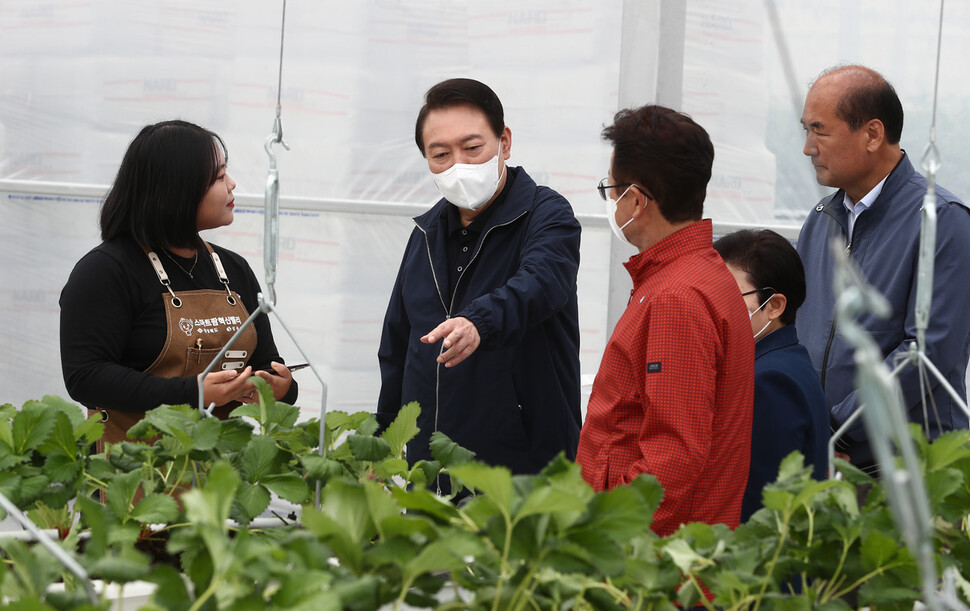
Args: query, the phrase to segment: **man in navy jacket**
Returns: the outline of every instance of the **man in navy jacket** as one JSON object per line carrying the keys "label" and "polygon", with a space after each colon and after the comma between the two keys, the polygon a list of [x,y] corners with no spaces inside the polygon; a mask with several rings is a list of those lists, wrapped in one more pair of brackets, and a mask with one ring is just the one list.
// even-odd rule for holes
{"label": "man in navy jacket", "polygon": [[[444,198],[426,213],[414,219],[416,226],[409,240],[387,310],[379,352],[382,385],[377,412],[380,422],[389,423],[403,405],[416,400],[421,405],[420,432],[408,445],[408,460],[430,459],[429,438],[434,431],[441,431],[491,465],[505,465],[516,473],[536,473],[561,451],[574,460],[581,422],[578,313],[576,287],[581,229],[567,200],[549,188],[538,186],[523,169],[505,166],[511,150],[511,131],[505,124],[501,102],[488,86],[470,79],[452,79],[431,87],[416,122],[415,139]],[[448,492],[447,478],[438,478],[437,491]]]}
{"label": "man in navy jacket", "polygon": [[[859,321],[881,348],[887,365],[892,369],[916,337],[915,305],[921,210],[927,184],[900,146],[904,112],[894,89],[880,74],[862,66],[843,66],[826,72],[814,83],[806,99],[802,120],[806,135],[804,154],[811,157],[819,184],[837,188],[837,192],[821,200],[807,218],[796,245],[806,270],[807,297],[797,322],[798,334],[817,368],[830,407],[833,427],[840,427],[858,408],[852,348],[842,337],[836,324],[831,239],[840,239],[868,281],[886,297],[893,310],[888,320],[865,314]],[[926,354],[965,402],[965,378],[970,350],[970,254],[970,211],[952,193],[936,186],[938,222],[932,307],[926,338]],[[935,377],[930,376],[923,395],[918,370],[910,364],[898,375],[909,420],[922,425],[931,439],[945,431],[968,427],[967,416]],[[855,465],[867,470],[873,468],[873,457],[861,419],[849,431],[842,447]]]}

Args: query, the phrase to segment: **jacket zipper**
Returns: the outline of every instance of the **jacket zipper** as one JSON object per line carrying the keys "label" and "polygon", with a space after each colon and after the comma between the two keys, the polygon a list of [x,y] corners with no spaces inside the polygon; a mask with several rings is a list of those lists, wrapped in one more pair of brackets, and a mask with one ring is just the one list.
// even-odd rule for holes
{"label": "jacket zipper", "polygon": [[[825,390],[826,379],[827,375],[828,363],[831,348],[836,330],[836,318],[833,312],[833,319],[831,325],[829,334],[823,356],[820,379],[821,387]],[[850,238],[845,248],[844,253],[846,256],[851,258],[852,242]]]}
{"label": "jacket zipper", "polygon": [[[464,274],[477,258],[487,237],[494,229],[512,224],[524,216],[529,211],[523,211],[520,215],[504,223],[490,227],[482,237],[479,246],[457,279],[451,299],[450,307],[445,304],[442,291],[436,275],[427,231],[416,223],[416,225],[424,234],[429,261],[436,289],[446,314],[446,320],[451,318],[451,313],[457,293],[458,287]],[[441,363],[437,363],[435,377],[435,399],[434,432],[438,432],[439,408],[440,404],[439,397]],[[436,476],[437,495],[441,495],[440,474]],[[443,341],[438,355],[444,352]]]}

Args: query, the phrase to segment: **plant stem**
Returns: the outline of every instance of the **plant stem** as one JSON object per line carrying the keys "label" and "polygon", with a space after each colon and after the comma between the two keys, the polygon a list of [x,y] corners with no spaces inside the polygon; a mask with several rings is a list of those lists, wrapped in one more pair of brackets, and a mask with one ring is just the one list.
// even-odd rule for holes
{"label": "plant stem", "polygon": [[840,597],[854,590],[870,579],[890,569],[904,565],[903,561],[885,565],[877,568],[858,579],[847,587],[837,592],[834,596]]}
{"label": "plant stem", "polygon": [[781,526],[779,530],[780,537],[774,553],[769,565],[766,577],[767,578],[763,585],[753,608],[753,611],[758,611],[758,609],[772,577],[775,566],[786,541],[792,514],[790,502],[786,509]]}
{"label": "plant stem", "polygon": [[[524,577],[519,585],[514,592],[510,602],[510,608],[517,611],[517,610],[522,609],[527,601],[524,597],[520,603],[521,604],[516,604],[516,600],[526,595],[526,585],[532,581],[537,569],[538,562],[541,561],[541,557],[532,566]],[[530,593],[533,588],[531,587],[527,589]]]}
{"label": "plant stem", "polygon": [[395,601],[394,608],[395,611],[399,610],[402,603],[403,603],[407,593],[409,590],[414,580],[414,577],[409,577],[403,582],[401,592],[398,597]]}
{"label": "plant stem", "polygon": [[838,587],[837,582],[842,569],[850,547],[850,543],[843,539],[843,550],[838,564],[834,573],[828,583],[828,585],[823,592],[823,600],[821,601],[823,604],[829,600],[832,596],[831,592],[834,588]]}
{"label": "plant stem", "polygon": [[198,611],[209,598],[213,596],[219,584],[219,580],[214,578],[203,593],[193,604],[188,611]]}
{"label": "plant stem", "polygon": [[[715,611],[715,609],[709,600],[706,594],[697,579],[691,572],[687,574],[689,580],[700,595],[700,600],[705,608],[709,611]],[[755,611],[757,610],[757,602],[755,606]],[[758,601],[760,603],[760,596]]]}
{"label": "plant stem", "polygon": [[499,602],[506,575],[509,569],[508,564],[508,556],[510,551],[513,526],[511,519],[507,512],[503,508],[502,513],[506,526],[504,547],[501,558],[499,577],[496,586],[496,592],[493,601],[492,611],[498,611],[499,607]]}
{"label": "plant stem", "polygon": [[87,480],[88,480],[94,483],[98,487],[102,489],[106,489],[108,484],[92,476],[86,471],[84,475]]}
{"label": "plant stem", "polygon": [[604,582],[591,582],[584,587],[584,591],[588,590],[599,589],[604,590],[611,595],[616,603],[628,609],[633,609],[633,604],[629,597],[628,593],[615,587],[608,579]]}

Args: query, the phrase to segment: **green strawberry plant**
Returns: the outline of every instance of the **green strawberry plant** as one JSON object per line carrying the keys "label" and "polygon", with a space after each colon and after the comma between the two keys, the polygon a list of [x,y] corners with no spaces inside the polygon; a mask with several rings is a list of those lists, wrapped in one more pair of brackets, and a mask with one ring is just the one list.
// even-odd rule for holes
{"label": "green strawberry plant", "polygon": [[[432,460],[407,463],[404,448],[417,432],[418,405],[410,403],[383,432],[372,414],[331,412],[324,421],[298,422],[299,409],[274,401],[270,390],[258,377],[259,402],[238,407],[227,421],[205,418],[188,406],[163,406],[148,412],[124,441],[97,455],[91,448],[103,430],[97,418],[85,419],[79,407],[51,395],[22,407],[0,406],[0,490],[42,527],[56,528],[62,544],[93,577],[122,585],[139,579],[157,584],[150,609],[373,609],[422,608],[499,610],[568,609],[672,609],[703,605],[710,609],[844,609],[862,605],[880,609],[910,609],[921,596],[916,567],[893,522],[882,484],[840,461],[845,480],[814,481],[796,453],[782,463],[777,481],[764,490],[764,508],[734,532],[722,525],[686,524],[670,537],[660,538],[650,530],[651,516],[662,501],[662,487],[647,474],[622,487],[596,494],[583,480],[577,465],[559,456],[537,475],[513,475],[506,468],[484,465],[440,432],[431,437]],[[938,570],[952,567],[963,601],[969,597],[970,431],[949,433],[930,444],[915,430],[933,510]],[[108,603],[89,604],[80,585],[43,547],[0,538],[0,599],[31,609],[103,609]],[[264,529],[252,527],[253,519],[265,512],[273,494],[303,507],[298,521]],[[437,477],[450,477],[453,491],[470,490],[470,499],[457,504],[428,490]],[[859,488],[870,489],[862,505],[857,501]],[[65,582],[63,593],[49,589],[56,580]]]}

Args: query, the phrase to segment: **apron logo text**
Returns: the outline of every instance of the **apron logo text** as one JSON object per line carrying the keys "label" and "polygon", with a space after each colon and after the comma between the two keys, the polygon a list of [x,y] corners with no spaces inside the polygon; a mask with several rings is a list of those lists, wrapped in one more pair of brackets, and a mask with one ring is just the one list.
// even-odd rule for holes
{"label": "apron logo text", "polygon": [[179,321],[179,329],[184,332],[186,336],[191,336],[194,327],[192,319],[182,318]]}

